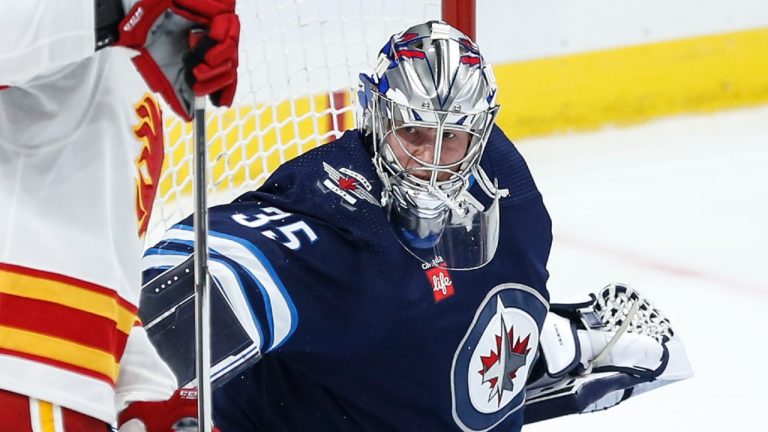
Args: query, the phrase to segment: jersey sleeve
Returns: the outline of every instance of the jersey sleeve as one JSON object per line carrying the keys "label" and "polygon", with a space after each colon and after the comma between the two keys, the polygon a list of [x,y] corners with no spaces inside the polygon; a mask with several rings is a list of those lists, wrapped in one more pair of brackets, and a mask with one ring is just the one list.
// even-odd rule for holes
{"label": "jersey sleeve", "polygon": [[[274,207],[248,203],[243,205],[231,204],[209,209],[208,268],[213,281],[211,288],[212,379],[225,381],[232,373],[287,342],[297,327],[298,314],[288,288],[305,283],[306,275],[290,269],[301,256],[295,252],[318,237],[302,218]],[[152,340],[163,358],[169,363],[183,385],[192,371],[188,362],[182,358],[184,350],[191,350],[191,343],[180,342],[180,337],[156,333],[153,317],[169,316],[172,309],[176,311],[173,317],[190,316],[183,308],[190,308],[189,300],[192,294],[193,279],[180,272],[175,294],[167,291],[174,299],[153,294],[153,281],[161,279],[159,289],[163,291],[164,278],[185,266],[190,269],[190,257],[194,251],[194,232],[189,218],[167,230],[162,241],[146,252],[144,259],[144,286],[139,313],[151,314],[142,317]],[[160,328],[193,328],[188,319],[186,324],[163,324]],[[186,332],[183,340],[188,341],[190,332]],[[242,342],[245,334],[249,343]]]}
{"label": "jersey sleeve", "polygon": [[25,0],[19,1],[4,2],[0,16],[0,26],[3,30],[0,40],[0,86],[13,86],[22,85],[32,78],[86,58],[95,52],[94,17],[94,0],[69,0],[65,1]]}
{"label": "jersey sleeve", "polygon": [[116,396],[115,400],[116,412],[120,412],[130,401],[159,401],[168,399],[173,393],[177,387],[177,381],[171,370],[160,358],[151,344],[143,327],[135,325],[129,335],[125,350],[120,363],[120,372],[116,387]]}
{"label": "jersey sleeve", "polygon": [[[251,322],[255,325],[260,351],[265,353],[279,346],[289,337],[296,325],[296,313],[282,278],[278,276],[274,263],[286,262],[285,254],[278,248],[261,239],[244,237],[225,231],[210,230],[208,239],[209,251],[208,267],[211,277],[224,292],[229,306],[235,309],[235,314],[240,316],[240,322],[249,328]],[[186,261],[193,251],[194,233],[191,225],[181,223],[171,228],[161,243],[147,251],[144,260],[144,277],[145,281],[162,271],[179,265]],[[242,309],[247,303],[247,310]]]}

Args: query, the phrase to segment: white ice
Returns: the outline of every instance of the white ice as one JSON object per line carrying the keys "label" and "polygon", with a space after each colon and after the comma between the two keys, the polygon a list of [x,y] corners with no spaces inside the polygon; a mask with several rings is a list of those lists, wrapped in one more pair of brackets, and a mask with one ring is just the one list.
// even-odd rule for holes
{"label": "white ice", "polygon": [[629,283],[663,311],[684,339],[696,377],[635,397],[608,411],[561,418],[524,427],[527,432],[610,430],[625,432],[672,431],[763,431],[768,387],[768,252],[768,105],[711,114],[672,117],[628,128],[608,128],[592,133],[576,133],[516,141],[525,156],[547,204],[553,220],[554,243],[549,268],[551,297],[554,302],[576,301],[614,280]]}

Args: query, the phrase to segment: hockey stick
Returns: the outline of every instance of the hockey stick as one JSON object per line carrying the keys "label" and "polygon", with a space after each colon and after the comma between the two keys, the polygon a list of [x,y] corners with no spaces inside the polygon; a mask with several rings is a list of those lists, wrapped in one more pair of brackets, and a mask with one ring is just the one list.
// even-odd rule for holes
{"label": "hockey stick", "polygon": [[196,369],[198,393],[198,430],[206,432],[212,432],[212,398],[210,374],[210,362],[211,356],[210,343],[210,283],[208,269],[208,248],[207,244],[208,222],[208,216],[206,195],[207,189],[207,164],[205,112],[206,98],[197,96],[194,100],[194,150],[193,171],[194,206],[193,221],[195,250],[194,259],[195,313],[195,331]]}
{"label": "hockey stick", "polygon": [[[210,295],[210,280],[208,268],[209,251],[207,246],[208,224],[207,193],[207,150],[205,117],[206,105],[206,96],[195,96],[193,104],[193,123],[194,147],[193,170],[193,191],[194,209],[193,218],[194,240],[195,335],[196,371],[198,394],[198,432],[212,432],[213,425],[212,410],[211,368],[210,321],[211,300]],[[189,48],[195,47],[205,35],[205,30],[196,27],[189,32]]]}

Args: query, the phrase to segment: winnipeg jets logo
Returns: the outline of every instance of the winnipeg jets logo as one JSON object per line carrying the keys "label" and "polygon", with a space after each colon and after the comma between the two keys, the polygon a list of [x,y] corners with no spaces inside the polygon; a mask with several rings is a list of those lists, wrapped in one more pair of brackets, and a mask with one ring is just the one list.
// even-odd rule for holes
{"label": "winnipeg jets logo", "polygon": [[547,302],[536,290],[520,284],[508,283],[498,286],[489,292],[478,308],[476,314],[454,356],[451,382],[452,390],[453,418],[462,430],[488,430],[503,422],[508,417],[521,409],[525,400],[524,386],[538,346],[539,329],[549,308]]}
{"label": "winnipeg jets logo", "polygon": [[358,173],[347,168],[342,168],[337,170],[323,161],[323,167],[329,177],[321,183],[323,189],[334,193],[342,198],[342,203],[352,210],[359,200],[363,200],[378,206],[379,204],[378,200],[370,193],[372,186],[368,180]]}
{"label": "winnipeg jets logo", "polygon": [[515,390],[514,381],[520,368],[526,365],[526,357],[530,350],[528,346],[530,339],[530,332],[521,341],[519,337],[515,340],[515,327],[506,322],[503,314],[504,306],[500,299],[497,299],[497,314],[500,318],[498,332],[495,336],[496,347],[487,355],[479,357],[483,366],[479,373],[482,377],[482,382],[490,386],[488,401],[496,400],[497,404],[500,405],[505,391],[511,392]]}

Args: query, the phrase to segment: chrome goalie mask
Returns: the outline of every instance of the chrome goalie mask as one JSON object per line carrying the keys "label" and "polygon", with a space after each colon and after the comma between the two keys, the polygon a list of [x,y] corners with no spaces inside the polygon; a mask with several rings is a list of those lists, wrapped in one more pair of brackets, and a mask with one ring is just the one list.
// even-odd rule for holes
{"label": "chrome goalie mask", "polygon": [[[495,101],[497,88],[490,66],[485,63],[477,47],[467,36],[444,22],[431,21],[410,28],[390,38],[379,54],[376,69],[371,76],[361,74],[361,88],[358,96],[362,114],[359,125],[363,133],[372,140],[374,164],[383,183],[382,203],[401,243],[416,257],[427,263],[453,269],[470,269],[483,266],[493,258],[498,241],[498,200],[503,194],[481,169],[479,164],[498,111]],[[467,191],[476,181],[486,197],[475,197]]]}

